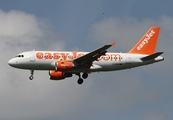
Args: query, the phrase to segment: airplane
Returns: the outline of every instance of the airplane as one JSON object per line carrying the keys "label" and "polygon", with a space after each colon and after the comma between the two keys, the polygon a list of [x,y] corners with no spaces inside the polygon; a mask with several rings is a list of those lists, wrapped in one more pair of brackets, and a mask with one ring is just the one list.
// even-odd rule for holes
{"label": "airplane", "polygon": [[[48,70],[49,72],[49,78],[52,80],[64,80],[65,78],[72,77],[75,73],[79,78],[77,81],[78,84],[82,84],[84,80],[82,79],[86,79],[90,73],[97,72],[113,71],[132,68],[150,64],[164,60],[164,57],[160,56],[163,52],[155,52],[156,45],[157,43],[160,30],[160,27],[154,26],[149,29],[139,41],[129,52],[125,53],[107,53],[107,49],[114,46],[115,42],[111,44],[105,45],[104,46],[90,52],[80,52],[58,51],[34,51],[23,52],[17,55],[16,57],[9,60],[8,63],[10,66],[21,69],[27,69],[31,71],[31,74],[29,78],[30,80],[34,80],[33,79],[34,70]],[[82,72],[82,76],[81,78],[81,74]]]}

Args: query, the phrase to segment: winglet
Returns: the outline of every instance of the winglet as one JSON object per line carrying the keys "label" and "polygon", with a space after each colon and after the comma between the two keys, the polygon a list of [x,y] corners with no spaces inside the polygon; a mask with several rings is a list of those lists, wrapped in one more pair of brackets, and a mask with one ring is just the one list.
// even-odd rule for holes
{"label": "winglet", "polygon": [[139,41],[128,53],[137,54],[146,54],[150,55],[154,53],[158,38],[159,35],[160,27],[151,27],[146,33]]}
{"label": "winglet", "polygon": [[114,47],[116,42],[114,42],[110,45],[113,47]]}

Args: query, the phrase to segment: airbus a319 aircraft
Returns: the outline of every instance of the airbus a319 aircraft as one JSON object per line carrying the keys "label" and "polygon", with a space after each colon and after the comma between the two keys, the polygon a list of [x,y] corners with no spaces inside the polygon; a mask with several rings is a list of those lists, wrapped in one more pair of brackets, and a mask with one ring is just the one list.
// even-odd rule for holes
{"label": "airbus a319 aircraft", "polygon": [[[115,43],[114,43],[100,47],[100,48],[90,52],[78,52],[56,51],[33,51],[23,52],[17,55],[16,57],[9,60],[8,64],[13,67],[21,69],[27,69],[31,71],[31,74],[29,78],[31,81],[33,78],[34,70],[48,70],[49,72],[49,76],[51,80],[62,80],[69,77],[72,77],[73,73],[79,77],[78,81],[78,85],[83,83],[83,79],[87,78],[89,73],[96,72],[113,71],[132,68],[150,64],[164,60],[163,56],[159,56],[164,52],[158,52],[154,53],[157,42],[160,29],[160,27],[151,27],[146,33],[139,41],[129,52],[125,53],[107,53],[107,49],[115,45]],[[81,75],[82,72],[82,77]]]}

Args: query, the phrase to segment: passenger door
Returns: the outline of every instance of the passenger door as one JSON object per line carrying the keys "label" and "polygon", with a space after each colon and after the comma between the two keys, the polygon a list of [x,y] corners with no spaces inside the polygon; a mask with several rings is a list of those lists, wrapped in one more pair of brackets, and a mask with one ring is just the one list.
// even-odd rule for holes
{"label": "passenger door", "polygon": [[30,52],[30,62],[35,62],[35,51],[34,50]]}

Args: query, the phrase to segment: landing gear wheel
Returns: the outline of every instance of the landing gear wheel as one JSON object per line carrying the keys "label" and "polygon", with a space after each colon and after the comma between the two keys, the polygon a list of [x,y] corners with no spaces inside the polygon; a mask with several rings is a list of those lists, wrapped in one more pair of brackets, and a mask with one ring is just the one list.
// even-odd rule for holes
{"label": "landing gear wheel", "polygon": [[81,78],[79,78],[77,82],[77,83],[81,85],[83,83],[83,79]]}
{"label": "landing gear wheel", "polygon": [[85,71],[82,76],[82,78],[86,79],[88,76],[88,75]]}
{"label": "landing gear wheel", "polygon": [[30,80],[34,80],[32,79],[35,77],[31,76],[29,78]]}

